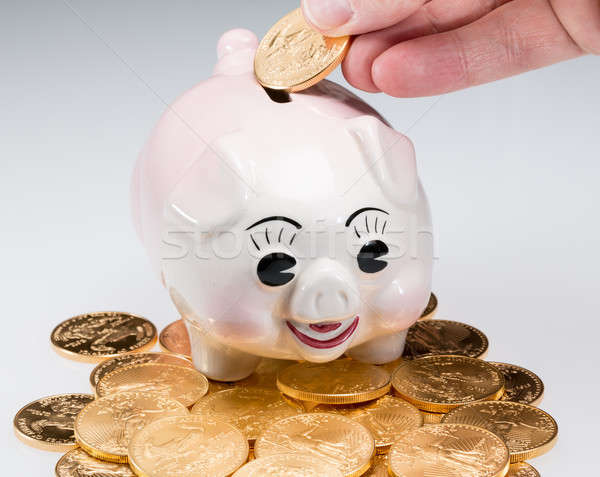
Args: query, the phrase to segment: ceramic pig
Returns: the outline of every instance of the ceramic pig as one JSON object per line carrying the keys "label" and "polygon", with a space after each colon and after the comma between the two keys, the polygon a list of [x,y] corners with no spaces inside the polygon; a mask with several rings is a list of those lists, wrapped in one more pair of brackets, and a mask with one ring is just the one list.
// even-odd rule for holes
{"label": "ceramic pig", "polygon": [[255,80],[252,62],[258,42],[253,33],[238,29],[225,34],[218,43],[218,63],[211,78],[188,91],[167,110],[152,133],[137,162],[132,189],[134,215],[137,230],[174,303],[185,320],[190,335],[194,365],[209,378],[224,381],[240,380],[251,374],[261,357],[326,362],[345,354],[359,361],[378,364],[395,360],[402,354],[407,329],[418,319],[430,296],[433,249],[429,205],[417,175],[413,146],[407,138],[390,128],[379,114],[347,90],[327,80],[305,91],[273,100]]}

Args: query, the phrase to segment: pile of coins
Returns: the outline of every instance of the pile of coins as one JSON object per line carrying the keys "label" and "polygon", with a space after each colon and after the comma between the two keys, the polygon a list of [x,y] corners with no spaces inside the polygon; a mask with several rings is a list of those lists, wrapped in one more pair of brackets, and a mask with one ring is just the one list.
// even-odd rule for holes
{"label": "pile of coins", "polygon": [[539,473],[524,461],[546,453],[555,443],[558,431],[555,419],[537,407],[545,390],[540,377],[522,367],[481,360],[488,348],[488,340],[480,330],[460,322],[432,319],[438,305],[434,294],[421,319],[409,330],[404,356],[396,362],[375,366],[343,358],[323,364],[264,359],[250,377],[235,383],[212,382],[195,370],[189,358],[189,338],[181,320],[167,326],[158,339],[164,352],[149,351],[156,341],[156,328],[146,319],[123,313],[96,313],[72,318],[55,327],[50,340],[60,355],[86,362],[100,361],[89,376],[95,394],[66,394],[39,399],[20,410],[14,420],[15,433],[23,442],[45,450],[68,452],[56,463],[56,477],[100,476],[105,477],[287,476],[382,476],[539,477]]}

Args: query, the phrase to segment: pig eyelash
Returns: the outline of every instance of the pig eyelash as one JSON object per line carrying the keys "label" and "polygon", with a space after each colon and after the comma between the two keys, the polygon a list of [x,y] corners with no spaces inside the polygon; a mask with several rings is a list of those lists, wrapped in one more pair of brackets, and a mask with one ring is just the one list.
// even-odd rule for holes
{"label": "pig eyelash", "polygon": [[259,251],[261,250],[257,243],[251,233],[250,236],[250,237],[257,250]]}
{"label": "pig eyelash", "polygon": [[[379,224],[378,217],[375,217],[374,230],[375,233],[379,233],[383,234],[387,225],[388,221],[385,221],[382,227],[381,232],[379,232],[378,227]],[[369,221],[369,217],[365,215],[365,223],[366,233],[370,233]],[[355,224],[354,229],[355,233],[358,238],[361,238],[361,236]]]}
{"label": "pig eyelash", "polygon": [[[264,232],[264,236],[267,244],[271,245],[271,238],[269,234],[269,230],[267,227]],[[261,249],[256,240],[253,234],[249,234],[252,242],[258,251],[262,250]],[[283,238],[283,233],[286,228],[281,228],[277,237],[277,242],[282,243]],[[291,237],[289,243],[290,247],[293,243],[298,233],[294,233]]]}

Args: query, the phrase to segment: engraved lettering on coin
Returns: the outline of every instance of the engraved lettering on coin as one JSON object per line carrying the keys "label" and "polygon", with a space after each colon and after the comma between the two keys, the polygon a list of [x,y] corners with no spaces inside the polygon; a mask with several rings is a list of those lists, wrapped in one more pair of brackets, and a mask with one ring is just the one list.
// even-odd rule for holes
{"label": "engraved lettering on coin", "polygon": [[321,413],[303,414],[280,420],[267,429],[256,441],[254,449],[255,456],[259,458],[282,453],[295,452],[322,460],[337,467],[344,476],[361,475],[370,467],[370,460],[374,453],[374,441],[369,431],[362,425],[350,419],[340,415]]}
{"label": "engraved lettering on coin", "polygon": [[53,331],[51,335],[51,342],[58,353],[72,359],[84,361],[95,362],[124,353],[141,351],[152,347],[156,340],[156,327],[146,319],[125,313],[113,312],[103,312],[77,316],[59,324]]}
{"label": "engraved lettering on coin", "polygon": [[193,368],[193,364],[188,360],[183,357],[176,355],[164,353],[135,353],[118,356],[104,361],[94,368],[90,376],[90,382],[94,390],[101,378],[113,371],[121,367],[138,364],[153,363],[169,364],[191,368]]}
{"label": "engraved lettering on coin", "polygon": [[377,452],[385,452],[394,441],[404,432],[418,428],[423,425],[423,417],[418,409],[400,398],[388,395],[366,405],[318,405],[313,412],[340,414],[358,422],[367,428],[374,437]]}
{"label": "engraved lettering on coin", "polygon": [[302,90],[311,86],[323,79],[341,63],[346,54],[351,42],[351,37],[327,38],[311,28],[306,22],[300,9],[297,9],[287,15],[275,24],[260,43],[255,56],[255,73],[258,80],[263,86],[268,88],[293,92]]}
{"label": "engraved lettering on coin", "polygon": [[63,452],[72,449],[76,446],[74,432],[74,424],[77,414],[88,404],[94,400],[94,396],[87,394],[66,394],[42,398],[27,405],[17,412],[13,422],[15,433],[20,440],[29,445],[44,450]]}
{"label": "engraved lettering on coin", "polygon": [[91,456],[81,449],[74,449],[63,456],[58,462],[55,468],[56,477],[135,477],[135,475],[128,465],[108,462],[99,460]]}
{"label": "engraved lettering on coin", "polygon": [[192,409],[192,414],[196,414],[230,423],[241,431],[251,443],[270,425],[275,421],[301,413],[303,409],[298,406],[294,407],[283,400],[280,393],[275,389],[240,387],[219,392],[205,397],[196,403]]}
{"label": "engraved lettering on coin", "polygon": [[461,356],[430,356],[404,362],[397,369],[392,377],[392,383],[396,394],[425,411],[432,412],[446,412],[463,404],[478,401],[499,399],[504,391],[504,378],[497,368],[482,360]]}
{"label": "engraved lettering on coin", "polygon": [[288,367],[279,373],[277,383],[279,389],[289,396],[299,400],[317,402],[325,404],[348,404],[372,400],[387,394],[390,388],[390,377],[388,372],[382,368],[347,359],[341,359],[326,363],[315,363],[303,362]]}
{"label": "engraved lettering on coin", "polygon": [[165,351],[170,353],[182,355],[191,360],[191,346],[188,332],[182,318],[166,326],[161,332],[159,338],[159,346]]}
{"label": "engraved lettering on coin", "polygon": [[403,359],[412,359],[423,356],[442,355],[460,355],[478,358],[485,354],[489,346],[488,339],[481,331],[467,324],[446,320],[429,320],[425,321],[419,321],[410,328],[407,335]]}
{"label": "engraved lettering on coin", "polygon": [[509,464],[508,450],[502,440],[491,432],[471,426],[438,424],[421,428],[412,432],[408,432],[392,446],[388,458],[392,475],[399,477],[420,477],[424,476],[449,477],[502,477],[506,474]]}
{"label": "engraved lettering on coin", "polygon": [[171,417],[154,422],[133,436],[129,446],[129,454],[130,464],[139,477],[225,477],[230,475],[240,467],[248,458],[249,448],[246,437],[235,427],[224,422],[196,415],[181,417]]}
{"label": "engraved lettering on coin", "polygon": [[290,453],[273,455],[254,460],[246,464],[235,473],[232,477],[263,477],[267,476],[278,477],[343,477],[342,473],[336,467],[321,460],[307,455]]}
{"label": "engraved lettering on coin", "polygon": [[508,473],[505,477],[541,477],[538,471],[533,467],[529,464],[524,462],[519,462],[521,463],[516,463],[511,465]]}
{"label": "engraved lettering on coin", "polygon": [[112,462],[127,463],[127,447],[132,436],[151,422],[165,417],[176,416],[184,416],[189,414],[185,406],[175,400],[167,398],[159,394],[148,392],[126,392],[99,398],[84,408],[79,414],[75,422],[75,435],[77,443],[90,454],[99,459]]}
{"label": "engraved lettering on coin", "polygon": [[505,379],[505,393],[500,400],[516,402],[524,404],[537,405],[541,401],[544,391],[544,385],[540,378],[532,372],[524,368],[515,365],[504,363],[492,362],[492,364],[500,369]]}
{"label": "engraved lettering on coin", "polygon": [[208,381],[206,377],[194,369],[174,365],[154,363],[146,363],[127,366],[117,369],[103,377],[99,382],[96,388],[96,392],[99,397],[124,392],[152,392],[179,401],[187,407],[191,406],[208,392]]}
{"label": "engraved lettering on coin", "polygon": [[555,421],[549,414],[535,407],[523,404],[506,401],[472,403],[452,411],[443,418],[442,423],[456,423],[472,425],[486,429],[496,434],[504,440],[509,450],[512,463],[518,462],[544,454],[552,447],[556,440],[558,432],[558,428]]}

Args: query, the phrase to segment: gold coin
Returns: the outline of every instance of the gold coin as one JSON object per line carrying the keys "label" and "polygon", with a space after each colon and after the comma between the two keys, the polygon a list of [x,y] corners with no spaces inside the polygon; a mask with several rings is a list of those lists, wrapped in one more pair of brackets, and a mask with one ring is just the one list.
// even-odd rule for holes
{"label": "gold coin", "polygon": [[97,396],[102,397],[107,395],[125,392],[153,392],[178,401],[187,407],[191,406],[208,392],[208,381],[205,376],[194,369],[169,364],[145,363],[118,368],[105,376],[100,380],[96,388]]}
{"label": "gold coin", "polygon": [[267,476],[280,477],[344,477],[337,467],[326,462],[308,455],[292,453],[286,454],[277,454],[255,460],[245,465],[236,472],[232,477],[263,477]]}
{"label": "gold coin", "polygon": [[272,27],[261,42],[257,50],[254,64],[256,77],[260,84],[269,89],[295,92],[303,90],[318,83],[332,72],[343,60],[349,48],[351,41],[350,37],[329,38],[312,29],[306,22],[300,9],[297,9],[285,16]]}
{"label": "gold coin", "polygon": [[348,405],[344,406],[320,405],[315,408],[313,412],[326,413],[331,413],[343,415],[361,424],[370,431],[374,438],[377,453],[385,453],[396,439],[404,432],[418,428],[423,425],[423,417],[418,409],[400,398],[388,395],[366,405]]}
{"label": "gold coin", "polygon": [[182,318],[166,326],[161,332],[159,338],[159,345],[162,350],[169,353],[181,355],[191,360],[191,346],[188,332]]}
{"label": "gold coin", "polygon": [[62,394],[43,398],[28,404],[18,411],[13,420],[14,431],[18,439],[33,447],[42,450],[65,452],[76,447],[74,432],[74,424],[77,414],[88,404],[94,400],[94,396],[87,394]]}
{"label": "gold coin", "polygon": [[388,456],[390,474],[396,477],[420,477],[424,476],[447,477],[504,477],[509,467],[509,455],[506,446],[502,440],[491,432],[472,426],[457,424],[439,424],[421,428],[406,434],[393,445]]}
{"label": "gold coin", "polygon": [[278,420],[302,413],[302,408],[298,406],[293,407],[282,399],[281,394],[276,389],[258,388],[245,388],[241,387],[222,391],[206,396],[195,404],[190,412],[209,418],[218,419],[231,424],[241,430],[248,439],[251,445],[269,425]]}
{"label": "gold coin", "polygon": [[547,413],[535,407],[523,404],[506,401],[494,401],[468,404],[452,411],[443,418],[442,423],[456,423],[472,425],[486,429],[496,434],[504,440],[509,450],[511,463],[519,462],[542,455],[549,451],[555,443],[558,435],[558,427],[556,421]]}
{"label": "gold coin", "polygon": [[181,417],[170,417],[153,422],[134,435],[129,444],[129,453],[130,465],[139,477],[224,477],[230,475],[247,461],[249,450],[247,439],[238,429],[228,423],[196,415]]}
{"label": "gold coin", "polygon": [[55,473],[56,477],[135,477],[135,475],[129,466],[125,464],[113,463],[99,460],[91,456],[81,449],[77,448],[64,455],[57,463],[55,469]]}
{"label": "gold coin", "polygon": [[95,363],[121,354],[144,351],[152,348],[156,341],[156,329],[153,324],[144,318],[125,313],[115,312],[101,312],[77,316],[64,321],[54,328],[51,334],[51,342],[55,350],[62,356],[79,361]]}
{"label": "gold coin", "polygon": [[385,369],[347,359],[341,359],[326,363],[315,363],[303,362],[288,367],[279,373],[277,380],[277,386],[282,392],[295,399],[326,404],[347,404],[370,401],[386,394],[390,388],[390,375]]}
{"label": "gold coin", "polygon": [[538,471],[534,467],[527,463],[522,462],[520,463],[512,464],[509,469],[508,473],[505,477],[541,477]]}
{"label": "gold coin", "polygon": [[431,412],[421,411],[424,421],[424,425],[437,424],[441,423],[442,419],[445,415],[445,413],[435,413]]}
{"label": "gold coin", "polygon": [[419,321],[410,328],[407,335],[403,359],[412,359],[425,356],[442,355],[460,355],[475,358],[481,357],[487,352],[489,345],[487,337],[479,330],[467,324],[446,320],[429,320],[425,321]]}
{"label": "gold coin", "polygon": [[241,387],[262,387],[266,388],[277,389],[277,376],[278,372],[297,362],[295,361],[281,360],[275,359],[263,358],[259,363],[255,371],[249,377],[239,381],[233,382],[221,382],[209,380],[209,393],[214,393],[219,391]]}
{"label": "gold coin", "polygon": [[75,435],[77,443],[87,452],[94,457],[111,462],[122,463],[128,462],[127,453],[127,448],[133,434],[155,420],[172,416],[184,416],[189,414],[185,406],[175,400],[167,398],[159,394],[148,392],[126,392],[100,398],[91,403],[80,412],[75,422]]}
{"label": "gold coin", "polygon": [[505,380],[505,393],[500,400],[518,402],[523,404],[538,405],[542,399],[544,391],[544,385],[540,378],[532,372],[524,368],[512,364],[493,362],[489,362],[501,370]]}
{"label": "gold coin", "polygon": [[435,294],[432,292],[428,303],[419,320],[423,320],[432,319],[434,316],[437,310],[438,304],[438,300]]}
{"label": "gold coin", "polygon": [[498,369],[492,365],[481,360],[462,356],[429,356],[405,362],[397,368],[392,377],[392,384],[396,394],[425,411],[432,412],[447,412],[456,407],[475,401],[499,399],[504,392],[504,378]]}
{"label": "gold coin", "polygon": [[321,413],[302,414],[277,421],[262,434],[255,443],[254,452],[257,459],[275,454],[290,453],[296,453],[317,458],[337,467],[345,477],[361,476],[370,466],[370,462],[374,452],[374,441],[369,431],[362,425],[341,415]]}
{"label": "gold coin", "polygon": [[388,468],[388,456],[385,454],[380,454],[375,456],[369,469],[362,477],[389,477]]}
{"label": "gold coin", "polygon": [[193,368],[193,364],[188,360],[185,357],[171,354],[149,352],[151,353],[137,353],[121,355],[104,361],[94,368],[90,375],[90,383],[94,390],[101,378],[113,371],[119,368],[130,365],[148,363],[154,363],[169,364],[191,368]]}

